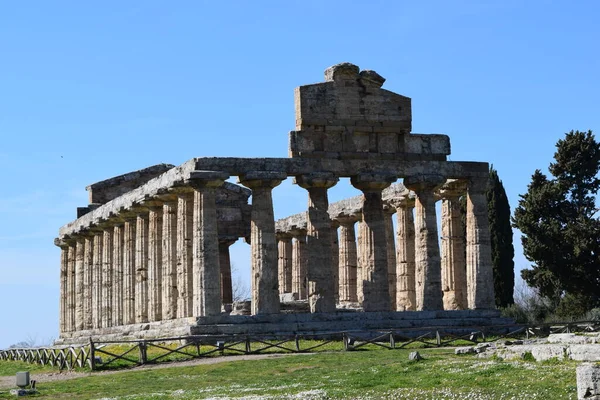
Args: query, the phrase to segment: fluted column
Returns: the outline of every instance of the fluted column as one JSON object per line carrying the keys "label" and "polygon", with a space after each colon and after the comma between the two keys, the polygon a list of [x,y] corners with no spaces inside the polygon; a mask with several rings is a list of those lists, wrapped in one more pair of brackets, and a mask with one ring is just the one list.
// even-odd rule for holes
{"label": "fluted column", "polygon": [[279,313],[280,309],[278,281],[278,272],[277,249],[272,194],[272,189],[279,185],[286,177],[286,173],[258,171],[240,176],[240,183],[252,189],[251,236],[251,250],[252,315]]}
{"label": "fluted column", "polygon": [[219,315],[221,311],[221,287],[216,205],[216,188],[220,187],[229,176],[225,173],[213,171],[195,171],[193,177],[190,181],[194,189],[193,224],[193,316],[206,316]]}
{"label": "fluted column", "polygon": [[292,293],[292,236],[288,233],[277,233],[276,236],[278,243],[278,270],[279,292],[282,293]]}
{"label": "fluted column", "polygon": [[101,303],[101,327],[110,327],[112,324],[112,287],[113,283],[112,276],[113,246],[113,228],[108,228],[103,231],[102,276]]}
{"label": "fluted column", "polygon": [[124,228],[123,255],[123,325],[132,324],[136,322],[135,301],[136,277],[136,265],[137,253],[136,249],[137,239],[136,229],[137,223],[137,216],[130,215],[125,219]]}
{"label": "fluted column", "polygon": [[75,304],[76,300],[75,285],[75,278],[76,274],[75,270],[76,260],[76,244],[74,240],[69,243],[68,256],[67,285],[67,331],[71,332],[75,330]]}
{"label": "fluted column", "polygon": [[112,266],[112,326],[118,326],[123,325],[123,310],[124,302],[123,298],[124,276],[123,270],[124,246],[124,225],[121,220],[118,224],[113,227],[113,243]]}
{"label": "fluted column", "polygon": [[75,262],[75,291],[74,295],[75,305],[75,325],[73,330],[77,331],[84,329],[84,312],[83,305],[84,299],[83,295],[84,279],[84,263],[85,241],[85,237],[80,237],[76,239]]}
{"label": "fluted column", "polygon": [[292,247],[292,293],[297,293],[299,299],[307,299],[306,270],[306,229],[298,229],[290,232],[293,236]]}
{"label": "fluted column", "polygon": [[339,257],[339,302],[357,302],[357,250],[355,230],[354,226],[357,219],[355,216],[349,216],[347,217],[337,217],[336,219],[340,226]]}
{"label": "fluted column", "polygon": [[442,202],[442,206],[441,210],[442,214],[442,254],[441,258],[442,270],[442,285],[444,309],[451,310],[467,309],[466,282],[465,239],[462,227],[460,203],[460,196],[465,194],[466,188],[461,182],[452,180],[447,182],[441,190]]}
{"label": "fluted column", "polygon": [[67,332],[67,300],[68,296],[67,292],[68,288],[67,280],[68,270],[68,252],[69,246],[65,243],[61,243],[60,246],[61,250],[60,269],[60,291],[59,314],[59,327],[60,333]]}
{"label": "fluted column", "polygon": [[331,274],[333,282],[334,288],[334,300],[336,304],[339,302],[339,273],[340,269],[339,254],[339,237],[338,232],[339,224],[337,221],[333,220],[331,224],[332,233],[331,236],[331,246],[332,250],[331,261]]}
{"label": "fluted column", "polygon": [[415,224],[416,238],[415,242],[416,252],[415,256],[416,266],[416,310],[443,310],[441,279],[441,264],[438,237],[436,210],[434,191],[446,180],[442,177],[437,175],[419,175],[404,179],[404,185],[416,193]]}
{"label": "fluted column", "polygon": [[148,212],[141,209],[138,213],[136,223],[136,234],[135,283],[135,322],[138,323],[148,322],[148,251],[149,247],[148,238],[149,221]]}
{"label": "fluted column", "polygon": [[101,316],[102,280],[103,276],[102,272],[103,268],[103,235],[102,231],[94,231],[93,248],[93,260],[92,283],[92,328],[96,329],[101,327]]}
{"label": "fluted column", "polygon": [[192,308],[193,290],[193,227],[193,195],[191,192],[177,193],[178,200],[177,213],[177,286],[178,290],[177,307],[177,318],[191,317],[193,314]]}
{"label": "fluted column", "polygon": [[396,179],[395,177],[369,174],[359,174],[351,178],[352,185],[363,192],[363,216],[364,228],[363,244],[366,251],[362,255],[363,265],[365,269],[362,273],[363,307],[364,311],[389,311],[391,302],[389,296],[388,273],[387,244],[382,198],[382,190],[387,187]]}
{"label": "fluted column", "polygon": [[367,269],[364,264],[366,259],[364,255],[365,253],[365,237],[366,233],[365,228],[365,224],[361,213],[360,217],[357,224],[357,239],[356,237],[357,245],[357,285],[356,283],[357,301],[362,305],[364,298],[363,287],[364,279],[363,274]]}
{"label": "fluted column", "polygon": [[162,245],[162,320],[173,319],[177,317],[177,299],[178,295],[177,280],[177,201],[165,201],[163,208]]}
{"label": "fluted column", "polygon": [[389,205],[384,205],[384,218],[386,237],[387,256],[388,276],[388,280],[390,304],[391,310],[396,310],[396,288],[397,284],[396,269],[396,262],[395,235],[393,223],[393,215],[395,212],[395,208]]}
{"label": "fluted column", "polygon": [[396,302],[396,311],[412,311],[416,310],[415,273],[415,228],[413,215],[414,201],[407,196],[396,200],[394,204],[396,208],[397,227],[396,244],[397,279]]}
{"label": "fluted column", "polygon": [[332,275],[332,226],[328,212],[329,204],[327,191],[337,183],[339,179],[331,173],[314,173],[295,177],[295,183],[307,190],[309,194],[307,220],[307,269],[309,306],[312,313],[319,312],[335,312],[335,282]]}
{"label": "fluted column", "polygon": [[94,263],[93,256],[94,251],[93,248],[93,235],[86,234],[84,242],[83,275],[83,329],[92,329],[93,325],[92,314],[92,302],[93,272]]}
{"label": "fluted column", "polygon": [[157,201],[153,200],[152,205],[149,209],[148,249],[148,319],[150,322],[162,320],[162,266],[163,258],[162,253],[163,211],[162,206],[156,205]]}
{"label": "fluted column", "polygon": [[219,241],[219,261],[220,269],[221,289],[220,291],[222,304],[229,304],[233,303],[233,291],[232,276],[230,254],[229,248],[236,240],[223,239]]}
{"label": "fluted column", "polygon": [[466,236],[467,244],[467,273],[468,305],[469,309],[495,309],[495,301],[493,275],[493,266],[492,262],[487,200],[485,192],[488,177],[483,178],[471,179],[467,188],[467,208],[466,212],[467,230]]}

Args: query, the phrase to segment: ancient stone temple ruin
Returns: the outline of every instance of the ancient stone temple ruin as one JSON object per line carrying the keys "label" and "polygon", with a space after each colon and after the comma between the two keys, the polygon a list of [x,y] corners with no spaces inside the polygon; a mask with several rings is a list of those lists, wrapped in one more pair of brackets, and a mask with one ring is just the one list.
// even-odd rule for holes
{"label": "ancient stone temple ruin", "polygon": [[[325,82],[297,87],[295,91],[296,127],[289,135],[289,158],[195,158],[177,167],[162,164],[89,185],[90,205],[77,209],[77,219],[61,228],[56,243],[61,249],[60,342],[75,342],[90,337],[161,337],[179,334],[221,334],[326,332],[347,329],[379,329],[412,326],[467,326],[493,324],[502,320],[494,307],[491,254],[485,190],[488,174],[488,163],[448,161],[450,142],[446,135],[411,133],[411,99],[383,89],[384,77],[346,62],[325,70]],[[251,302],[233,303],[229,246],[241,237],[251,246]],[[288,177],[307,192],[308,211],[275,222],[271,191]],[[330,205],[327,191],[345,176],[351,183],[363,195]],[[466,236],[463,231],[459,198],[466,195]],[[442,212],[440,232],[435,207],[439,200]],[[238,185],[226,181],[237,176]]]}

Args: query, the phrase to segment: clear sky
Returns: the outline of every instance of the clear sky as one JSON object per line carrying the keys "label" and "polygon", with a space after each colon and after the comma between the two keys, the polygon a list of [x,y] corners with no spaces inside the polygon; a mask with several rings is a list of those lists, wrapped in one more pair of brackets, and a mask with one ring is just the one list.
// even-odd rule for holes
{"label": "clear sky", "polygon": [[[299,85],[322,81],[325,67],[347,61],[378,72],[387,79],[384,88],[413,98],[413,132],[449,134],[452,145],[451,159],[493,162],[503,181],[513,210],[536,168],[545,169],[553,156],[555,142],[571,129],[600,131],[600,1],[351,1],[282,1],[132,1],[128,2],[26,1],[0,3],[0,272],[0,349],[30,337],[42,342],[57,336],[58,316],[59,250],[52,244],[60,226],[75,218],[75,207],[87,204],[86,184],[162,162],[178,164],[199,156],[287,157],[288,132],[294,128],[293,88]],[[276,218],[305,210],[307,193],[287,181],[274,191]],[[249,246],[238,242],[232,248],[234,262],[241,275],[248,274]],[[331,191],[332,202],[358,193],[344,180]],[[528,266],[516,235],[516,269]]]}

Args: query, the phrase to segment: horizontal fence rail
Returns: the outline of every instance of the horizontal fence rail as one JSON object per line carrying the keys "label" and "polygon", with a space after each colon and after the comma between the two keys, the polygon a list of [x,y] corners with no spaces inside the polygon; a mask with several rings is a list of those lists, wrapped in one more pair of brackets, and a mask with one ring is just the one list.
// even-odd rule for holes
{"label": "horizontal fence rail", "polygon": [[279,353],[310,353],[329,346],[339,345],[339,349],[327,348],[331,350],[357,350],[372,345],[388,349],[402,349],[414,343],[427,347],[438,347],[454,345],[458,341],[476,343],[485,342],[487,337],[493,334],[494,339],[511,338],[516,339],[545,337],[552,333],[600,332],[600,321],[580,321],[567,323],[551,323],[532,325],[515,324],[478,327],[422,327],[410,329],[349,331],[279,335],[213,335],[185,336],[138,340],[106,341],[94,341],[90,338],[89,343],[82,345],[30,348],[13,348],[0,351],[0,360],[20,361],[57,367],[61,370],[70,370],[78,368],[87,368],[94,370],[116,367],[132,367],[170,361],[177,361],[221,355]]}

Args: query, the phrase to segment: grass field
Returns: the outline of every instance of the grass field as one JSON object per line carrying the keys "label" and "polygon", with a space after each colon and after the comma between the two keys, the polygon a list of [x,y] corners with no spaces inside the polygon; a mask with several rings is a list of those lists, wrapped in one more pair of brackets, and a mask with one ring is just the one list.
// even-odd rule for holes
{"label": "grass field", "polygon": [[[365,351],[335,352],[290,356],[248,361],[237,361],[232,357],[223,362],[213,364],[177,367],[173,366],[148,370],[128,370],[115,373],[97,373],[81,378],[48,382],[38,381],[39,398],[46,399],[225,399],[235,398],[254,399],[327,399],[331,398],[356,399],[488,399],[497,400],[538,399],[555,400],[576,398],[575,362],[511,362],[479,359],[472,355],[455,356],[452,349],[419,349],[425,359],[417,362],[407,360],[410,350],[390,350],[374,348]],[[0,362],[0,375],[11,375],[25,365],[29,366],[34,380],[36,373],[48,371],[20,363]],[[0,398],[11,398],[7,391],[0,390]]]}

